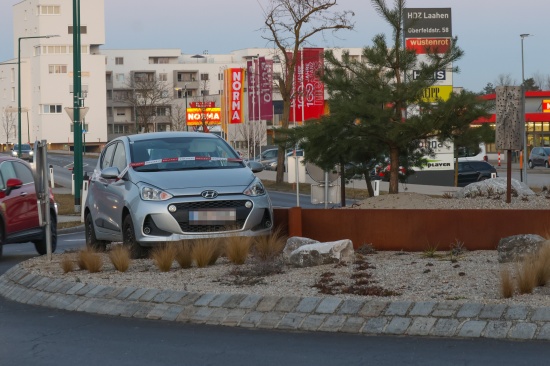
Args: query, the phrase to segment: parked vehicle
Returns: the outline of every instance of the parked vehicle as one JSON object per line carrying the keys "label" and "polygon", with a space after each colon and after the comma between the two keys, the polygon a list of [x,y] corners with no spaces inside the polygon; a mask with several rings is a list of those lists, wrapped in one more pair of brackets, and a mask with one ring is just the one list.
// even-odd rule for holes
{"label": "parked vehicle", "polygon": [[253,236],[268,235],[271,231],[273,220],[271,201],[262,183],[234,150],[221,138],[216,135],[192,132],[160,132],[117,137],[106,145],[101,153],[90,181],[88,195],[84,206],[86,241],[88,247],[103,249],[108,242],[121,241],[130,248],[134,257],[141,257],[147,254],[147,249],[161,243],[190,239],[230,236]]}
{"label": "parked vehicle", "polygon": [[[40,226],[38,199],[35,189],[35,184],[33,175],[30,165],[26,162],[20,159],[7,156],[0,156],[0,257],[4,245],[8,244],[33,242],[36,250],[41,256],[47,253],[45,226]],[[53,195],[50,189],[50,224],[52,253],[56,249],[57,237],[57,207]]]}
{"label": "parked vehicle", "polygon": [[[274,158],[264,161],[264,168],[267,170],[276,171],[277,169],[277,156],[274,157]],[[286,171],[286,161],[289,156],[294,156],[294,150],[287,150],[287,152],[285,156],[285,170],[283,171]],[[300,157],[300,156],[304,156],[304,154],[303,150],[296,150],[296,155]]]}
{"label": "parked vehicle", "polygon": [[458,161],[458,187],[464,187],[471,183],[477,182],[492,178],[492,174],[497,177],[497,172],[495,167],[488,163],[483,161],[468,161],[462,162]]}
{"label": "parked vehicle", "polygon": [[[31,162],[33,161],[33,150],[29,144],[21,144],[21,159]],[[12,157],[18,157],[19,148],[19,144],[15,144],[11,152]]]}
{"label": "parked vehicle", "polygon": [[543,166],[549,169],[550,165],[550,147],[534,147],[531,151],[529,156],[528,163],[529,168],[533,168],[536,166]]}
{"label": "parked vehicle", "polygon": [[463,147],[458,148],[457,155],[458,153],[458,161],[488,161],[488,157],[486,151],[485,143],[480,143],[478,151],[473,150]]}
{"label": "parked vehicle", "polygon": [[268,149],[264,151],[260,154],[256,156],[253,160],[259,162],[263,165],[265,166],[266,161],[272,161],[272,160],[277,158],[278,152],[278,148],[271,148],[273,149]]}

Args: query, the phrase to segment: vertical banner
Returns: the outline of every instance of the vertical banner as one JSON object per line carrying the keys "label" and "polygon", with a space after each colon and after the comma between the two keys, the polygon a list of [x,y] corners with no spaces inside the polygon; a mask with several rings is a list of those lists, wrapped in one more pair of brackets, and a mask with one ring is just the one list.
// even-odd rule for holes
{"label": "vertical banner", "polygon": [[294,90],[295,90],[290,117],[290,121],[302,122],[305,120],[318,118],[323,114],[324,108],[324,85],[318,76],[322,74],[324,57],[323,54],[324,48],[304,48],[297,57],[294,79]]}
{"label": "vertical banner", "polygon": [[247,83],[248,105],[248,117],[249,121],[259,121],[259,112],[258,114],[259,106],[259,100],[258,96],[259,92],[259,73],[258,62],[257,58],[247,62]]}
{"label": "vertical banner", "polygon": [[260,74],[259,72],[260,112],[260,119],[265,120],[273,120],[273,103],[272,99],[273,91],[273,60],[266,60],[265,57],[259,57],[259,66]]}
{"label": "vertical banner", "polygon": [[225,115],[228,117],[228,123],[233,124],[243,123],[243,118],[244,84],[244,69],[240,68],[230,68],[225,70],[224,81],[225,89],[224,87],[224,92],[227,102]]}

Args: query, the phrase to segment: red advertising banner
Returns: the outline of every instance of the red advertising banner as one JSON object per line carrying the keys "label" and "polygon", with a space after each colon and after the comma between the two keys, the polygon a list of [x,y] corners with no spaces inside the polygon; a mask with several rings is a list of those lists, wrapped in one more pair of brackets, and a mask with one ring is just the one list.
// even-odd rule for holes
{"label": "red advertising banner", "polygon": [[406,48],[409,50],[415,50],[416,54],[420,54],[437,53],[437,54],[446,53],[449,49],[451,45],[451,38],[407,38],[406,41]]}
{"label": "red advertising banner", "polygon": [[227,116],[227,122],[233,124],[243,123],[243,118],[244,84],[244,74],[245,70],[241,68],[230,68],[225,70],[224,81],[224,95],[226,102],[226,112],[223,113]]}
{"label": "red advertising banner", "polygon": [[294,97],[292,101],[289,121],[294,122],[302,122],[306,120],[318,118],[323,114],[324,108],[324,85],[318,76],[323,70],[323,56],[324,48],[304,48],[297,57],[297,63],[295,68],[294,83]]}
{"label": "red advertising banner", "polygon": [[273,119],[273,102],[272,98],[273,92],[273,60],[266,60],[265,57],[260,57],[259,60],[259,90],[260,94],[259,98],[260,106],[260,118],[263,120],[269,120]]}
{"label": "red advertising banner", "polygon": [[254,59],[250,61],[247,61],[247,83],[248,105],[248,119],[251,121],[259,121],[259,97],[258,99],[259,91],[259,76],[258,59]]}

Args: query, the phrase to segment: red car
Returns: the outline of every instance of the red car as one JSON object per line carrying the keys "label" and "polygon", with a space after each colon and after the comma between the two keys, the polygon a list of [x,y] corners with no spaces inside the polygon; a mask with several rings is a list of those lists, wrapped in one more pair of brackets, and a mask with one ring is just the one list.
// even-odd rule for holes
{"label": "red car", "polygon": [[[40,226],[37,198],[33,173],[29,164],[22,160],[14,157],[0,156],[0,257],[2,253],[3,245],[8,244],[33,242],[38,253],[42,255],[47,253],[45,226]],[[50,223],[52,252],[55,251],[57,240],[57,207],[52,193],[50,189]]]}

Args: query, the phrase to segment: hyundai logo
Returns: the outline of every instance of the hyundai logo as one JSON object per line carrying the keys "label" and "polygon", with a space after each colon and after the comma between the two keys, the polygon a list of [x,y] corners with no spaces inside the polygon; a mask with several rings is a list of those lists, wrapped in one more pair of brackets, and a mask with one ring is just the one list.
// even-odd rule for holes
{"label": "hyundai logo", "polygon": [[218,196],[218,192],[213,190],[205,190],[207,191],[203,191],[201,194],[202,197],[208,199],[213,199],[217,197]]}

